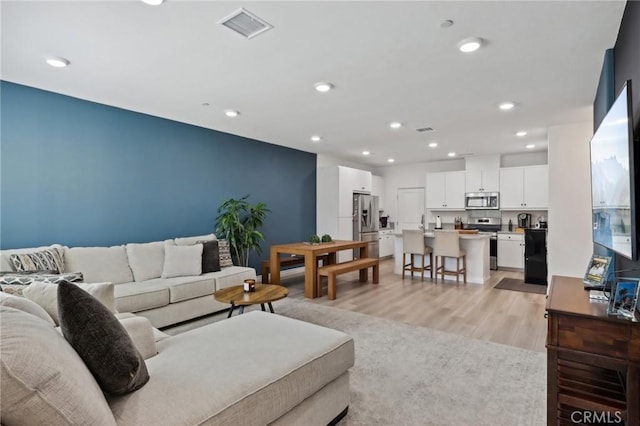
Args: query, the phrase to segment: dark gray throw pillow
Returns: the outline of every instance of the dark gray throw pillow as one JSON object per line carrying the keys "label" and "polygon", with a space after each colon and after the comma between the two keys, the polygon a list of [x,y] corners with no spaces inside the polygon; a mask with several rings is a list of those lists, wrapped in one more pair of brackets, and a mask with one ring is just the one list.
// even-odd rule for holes
{"label": "dark gray throw pillow", "polygon": [[212,240],[210,241],[204,241],[198,242],[203,245],[202,262],[202,273],[217,272],[221,270],[219,254],[218,240]]}
{"label": "dark gray throw pillow", "polygon": [[99,301],[87,292],[76,285],[63,280],[58,285],[58,307],[60,324],[63,335],[83,360],[104,392],[114,395],[123,395],[134,391],[145,385],[150,380],[144,360],[124,328],[111,312]]}

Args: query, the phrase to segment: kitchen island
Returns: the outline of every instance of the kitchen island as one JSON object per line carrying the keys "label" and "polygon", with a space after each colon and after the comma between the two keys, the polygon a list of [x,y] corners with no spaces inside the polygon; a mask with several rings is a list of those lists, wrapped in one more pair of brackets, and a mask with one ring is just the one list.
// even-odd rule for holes
{"label": "kitchen island", "polygon": [[[460,234],[460,245],[461,249],[466,251],[467,263],[467,283],[482,284],[490,277],[489,265],[490,248],[489,243],[490,236],[483,234]],[[394,271],[397,274],[402,274],[403,240],[401,232],[395,233],[394,260],[395,264]],[[434,247],[434,231],[425,231],[425,244]],[[455,259],[446,258],[446,269],[455,269]],[[445,279],[450,280],[455,280],[455,277],[445,275]],[[418,255],[415,263],[419,265],[421,261]]]}

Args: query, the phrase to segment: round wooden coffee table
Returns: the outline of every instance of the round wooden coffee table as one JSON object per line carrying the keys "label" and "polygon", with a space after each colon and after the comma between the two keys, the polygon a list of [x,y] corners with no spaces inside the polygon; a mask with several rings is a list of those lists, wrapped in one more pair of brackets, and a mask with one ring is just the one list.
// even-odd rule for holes
{"label": "round wooden coffee table", "polygon": [[231,304],[228,316],[230,318],[235,308],[239,306],[239,312],[241,315],[244,311],[244,307],[256,304],[260,304],[263,311],[265,311],[265,303],[268,304],[271,313],[275,313],[271,302],[285,298],[288,294],[288,289],[280,285],[260,284],[256,284],[256,290],[253,292],[245,292],[243,284],[226,288],[219,290],[214,293],[214,297],[217,301]]}

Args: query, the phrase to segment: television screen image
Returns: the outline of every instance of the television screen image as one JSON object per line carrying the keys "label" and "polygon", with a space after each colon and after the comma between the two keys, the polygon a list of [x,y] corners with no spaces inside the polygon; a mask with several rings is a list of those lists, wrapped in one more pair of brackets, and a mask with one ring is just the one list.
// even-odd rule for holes
{"label": "television screen image", "polygon": [[635,188],[634,176],[636,163],[633,145],[633,137],[631,111],[631,81],[627,82],[599,126],[590,143],[591,163],[593,238],[594,242],[608,248],[629,259],[637,259],[636,243],[636,216],[634,186]]}

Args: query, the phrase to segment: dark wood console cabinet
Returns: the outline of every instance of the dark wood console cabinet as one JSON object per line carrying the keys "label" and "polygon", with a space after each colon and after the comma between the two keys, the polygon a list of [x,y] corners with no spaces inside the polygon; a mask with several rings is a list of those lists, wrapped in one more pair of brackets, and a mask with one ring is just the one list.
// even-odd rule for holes
{"label": "dark wood console cabinet", "polygon": [[640,426],[640,323],[607,316],[608,302],[589,300],[589,292],[583,289],[582,279],[553,276],[546,307],[548,315],[547,358],[547,425],[602,424]]}

